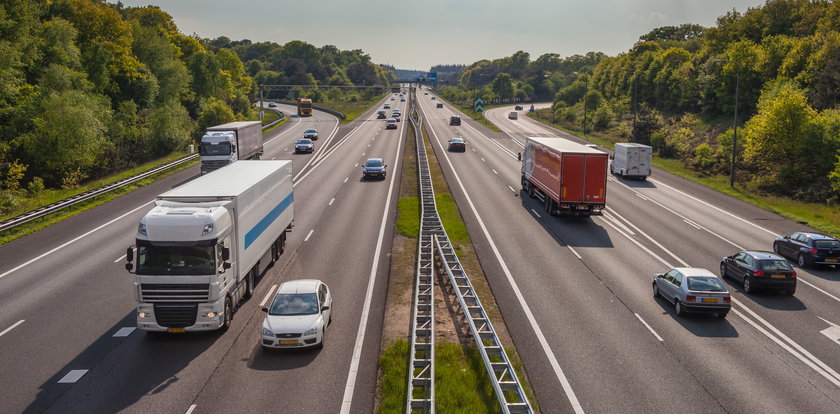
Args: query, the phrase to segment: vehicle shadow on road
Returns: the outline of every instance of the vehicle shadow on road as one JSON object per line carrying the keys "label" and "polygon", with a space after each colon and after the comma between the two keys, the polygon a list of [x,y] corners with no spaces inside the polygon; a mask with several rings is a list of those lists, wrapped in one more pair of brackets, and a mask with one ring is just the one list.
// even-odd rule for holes
{"label": "vehicle shadow on road", "polygon": [[530,198],[526,192],[520,191],[521,205],[528,211],[534,210],[542,217],[536,221],[561,245],[575,247],[586,247],[609,248],[614,247],[608,233],[604,227],[596,223],[591,217],[581,216],[550,216],[537,200]]}
{"label": "vehicle shadow on road", "polygon": [[266,371],[280,371],[297,369],[305,367],[314,361],[321,352],[321,349],[301,348],[303,349],[264,349],[257,343],[252,352],[251,357],[248,362],[248,368],[255,370]]}
{"label": "vehicle shadow on road", "polygon": [[700,337],[721,338],[735,338],[739,337],[739,333],[731,323],[725,319],[720,319],[717,315],[711,314],[687,314],[683,317],[676,314],[673,303],[661,297],[656,297],[655,300],[663,310],[663,312],[669,315],[684,328],[696,336]]}
{"label": "vehicle shadow on road", "polygon": [[623,178],[617,175],[613,174],[612,177],[613,177],[620,182],[632,188],[658,188],[654,183],[647,180],[641,180],[635,179]]}
{"label": "vehicle shadow on road", "polygon": [[[40,413],[48,410],[65,413],[119,412],[126,409],[145,396],[160,393],[179,381],[179,373],[191,364],[193,360],[211,347],[222,334],[218,331],[177,334],[155,333],[135,331],[125,338],[112,336],[122,327],[136,327],[136,316],[133,310],[104,333],[76,357],[59,370],[40,387],[37,397],[23,412],[28,413]],[[69,372],[78,369],[90,370],[74,384],[61,384],[57,383]]]}
{"label": "vehicle shadow on road", "polygon": [[840,265],[835,265],[834,268],[826,266],[821,266],[817,268],[811,267],[807,269],[803,269],[799,268],[799,272],[806,272],[813,276],[827,281],[840,282]]}
{"label": "vehicle shadow on road", "polygon": [[799,299],[795,296],[788,296],[780,292],[769,290],[759,290],[758,292],[744,295],[745,296],[743,300],[749,300],[760,306],[769,309],[787,311],[797,311],[806,310],[807,306]]}

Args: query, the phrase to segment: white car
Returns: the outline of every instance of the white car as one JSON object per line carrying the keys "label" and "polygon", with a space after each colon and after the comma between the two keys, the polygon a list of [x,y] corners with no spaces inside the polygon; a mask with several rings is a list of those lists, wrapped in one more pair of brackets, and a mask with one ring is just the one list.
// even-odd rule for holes
{"label": "white car", "polygon": [[331,313],[332,299],[328,286],[319,280],[311,279],[301,279],[284,282],[279,288],[270,305],[261,309],[268,313],[261,327],[261,344],[264,349],[277,348],[286,348],[323,347],[325,331],[331,321]]}

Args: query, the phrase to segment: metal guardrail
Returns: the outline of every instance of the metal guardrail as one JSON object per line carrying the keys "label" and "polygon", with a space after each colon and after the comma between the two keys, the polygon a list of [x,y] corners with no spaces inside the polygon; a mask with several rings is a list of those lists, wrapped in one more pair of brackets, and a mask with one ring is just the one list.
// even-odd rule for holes
{"label": "metal guardrail", "polygon": [[[434,275],[438,268],[443,268],[454,291],[490,378],[503,413],[533,413],[532,408],[502,344],[473,288],[468,276],[464,270],[447,235],[437,212],[427,155],[421,130],[422,119],[414,106],[410,117],[415,130],[421,198],[421,224],[412,326],[411,359],[406,412],[411,413],[418,409],[428,413],[434,413],[434,361],[433,287]],[[427,324],[427,317],[432,319]],[[426,379],[431,375],[431,380]]]}
{"label": "metal guardrail", "polygon": [[413,104],[409,117],[413,126],[417,149],[418,174],[420,182],[420,194],[422,202],[420,240],[418,245],[417,264],[415,277],[411,332],[410,358],[407,393],[406,413],[420,412],[425,413],[434,413],[434,385],[435,381],[434,360],[434,335],[434,278],[433,235],[444,231],[436,211],[434,195],[425,147],[420,127],[422,121]]}
{"label": "metal guardrail", "polygon": [[[196,153],[165,163],[150,170],[133,175],[101,187],[80,193],[67,198],[29,211],[17,216],[1,221],[0,222],[0,232],[10,229],[71,206],[93,198],[143,179],[171,168],[187,162],[199,156],[200,154]],[[262,128],[266,129],[283,120],[284,116],[279,110],[275,110],[282,115],[279,119],[263,126]]]}

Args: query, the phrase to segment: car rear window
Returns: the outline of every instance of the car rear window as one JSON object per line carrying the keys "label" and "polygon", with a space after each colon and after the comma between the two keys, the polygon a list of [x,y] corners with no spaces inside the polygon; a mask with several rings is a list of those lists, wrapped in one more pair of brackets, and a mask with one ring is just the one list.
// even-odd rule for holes
{"label": "car rear window", "polygon": [[309,129],[304,132],[306,133],[317,133],[317,130],[313,129]]}
{"label": "car rear window", "polygon": [[727,291],[725,287],[719,279],[715,277],[688,277],[688,289],[694,291],[701,291],[720,292]]}
{"label": "car rear window", "polygon": [[767,271],[788,270],[792,269],[789,263],[785,260],[759,260],[759,269]]}
{"label": "car rear window", "polygon": [[834,240],[815,240],[814,242],[815,248],[822,249],[836,249],[840,248],[840,241]]}

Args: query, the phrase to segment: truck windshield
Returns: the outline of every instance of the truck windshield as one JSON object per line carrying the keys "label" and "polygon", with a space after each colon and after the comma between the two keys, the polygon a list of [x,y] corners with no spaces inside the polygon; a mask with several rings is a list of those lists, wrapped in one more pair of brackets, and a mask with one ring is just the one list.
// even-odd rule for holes
{"label": "truck windshield", "polygon": [[231,155],[231,148],[230,143],[225,142],[223,143],[214,144],[208,143],[200,143],[200,155],[204,156]]}
{"label": "truck windshield", "polygon": [[209,241],[182,243],[155,243],[147,241],[137,240],[138,253],[136,274],[141,275],[208,275],[215,274],[216,268],[215,240]]}

